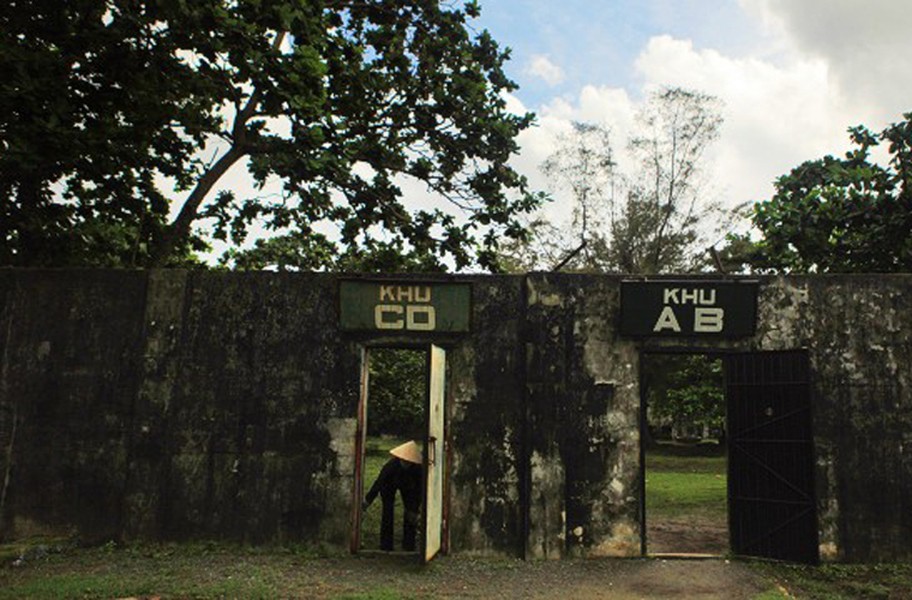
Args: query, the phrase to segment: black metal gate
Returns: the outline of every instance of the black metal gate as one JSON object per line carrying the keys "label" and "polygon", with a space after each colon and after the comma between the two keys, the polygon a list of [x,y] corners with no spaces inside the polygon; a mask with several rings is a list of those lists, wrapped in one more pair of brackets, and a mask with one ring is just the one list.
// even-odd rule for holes
{"label": "black metal gate", "polygon": [[729,521],[732,550],[735,554],[770,558],[805,563],[818,563],[818,542],[816,504],[814,490],[814,465],[808,356],[804,351],[739,353],[728,357],[726,367],[726,388],[728,412],[729,458]]}

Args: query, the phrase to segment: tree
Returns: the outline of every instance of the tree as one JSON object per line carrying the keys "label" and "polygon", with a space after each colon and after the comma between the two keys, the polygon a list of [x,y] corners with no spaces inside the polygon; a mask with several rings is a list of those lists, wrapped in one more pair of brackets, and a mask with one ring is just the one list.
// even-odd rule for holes
{"label": "tree", "polygon": [[[83,0],[73,3],[16,0],[0,12],[0,146],[0,193],[3,199],[0,230],[0,265],[94,264],[151,266],[180,263],[210,240],[198,226],[211,228],[211,238],[234,246],[229,262],[317,267],[348,251],[358,253],[376,243],[402,248],[428,261],[450,257],[459,268],[475,260],[487,266],[500,238],[523,235],[516,216],[534,208],[541,198],[527,193],[525,181],[506,163],[517,148],[514,138],[533,118],[506,112],[503,94],[516,88],[501,69],[508,56],[485,31],[473,36],[467,24],[480,11],[474,0],[456,4],[405,0],[239,0],[159,1]],[[231,167],[245,163],[258,187],[281,181],[279,196],[240,197],[231,190],[213,193]],[[402,177],[418,179],[444,200],[439,206],[414,207],[402,199]],[[270,241],[241,250],[255,224],[268,230]],[[175,201],[171,188],[184,196]]]}
{"label": "tree", "polygon": [[425,416],[427,365],[427,354],[421,351],[385,348],[371,349],[370,360],[370,390],[368,410],[368,434],[372,436],[383,435],[393,435],[406,438],[421,439],[426,425]]}
{"label": "tree", "polygon": [[[592,270],[598,267],[593,241],[604,226],[605,212],[609,213],[613,225],[614,200],[613,193],[618,177],[608,128],[591,123],[573,122],[571,131],[559,137],[557,148],[541,166],[542,172],[555,184],[569,189],[574,201],[570,229],[578,234],[578,240],[568,239],[564,236],[556,236],[563,241],[558,243],[558,249],[562,247],[562,253],[577,252],[574,256],[577,268]],[[541,228],[548,227],[542,222]],[[571,246],[564,246],[569,241]]]}
{"label": "tree", "polygon": [[680,431],[690,429],[709,430],[723,434],[725,427],[725,400],[722,361],[718,358],[702,355],[668,355],[651,355],[643,367],[643,385],[649,409],[648,417],[651,430],[666,427]]}
{"label": "tree", "polygon": [[[531,267],[563,265],[575,269],[649,274],[694,268],[704,253],[700,237],[710,220],[724,221],[720,207],[706,198],[702,178],[702,167],[705,151],[718,136],[722,121],[719,101],[712,96],[679,88],[665,88],[652,93],[638,114],[637,127],[626,144],[634,167],[624,174],[616,162],[609,131],[604,125],[574,123],[571,132],[560,139],[558,148],[541,167],[552,181],[568,190],[573,201],[573,218],[569,225],[575,239],[557,246],[565,259],[546,265],[536,264]],[[530,229],[535,255],[554,255],[555,239],[544,225]],[[521,263],[514,248],[510,260]]]}
{"label": "tree", "polygon": [[710,216],[721,217],[720,205],[705,198],[702,165],[705,150],[718,138],[722,123],[720,100],[709,95],[679,88],[669,88],[655,93],[639,116],[640,133],[630,140],[630,150],[640,164],[628,195],[624,215],[614,237],[617,241],[613,250],[613,262],[624,271],[647,274],[687,269],[705,255],[705,249],[694,245],[701,238],[697,225],[708,222]]}
{"label": "tree", "polygon": [[[854,147],[843,159],[830,156],[805,162],[776,180],[774,197],[753,206],[752,221],[762,238],[755,242],[747,236],[732,238],[730,254],[733,262],[747,263],[757,270],[773,272],[908,272],[912,271],[912,139],[912,113],[906,113],[903,121],[889,126],[878,135],[860,125],[849,130]],[[871,161],[870,150],[885,141],[891,157],[886,167]]]}

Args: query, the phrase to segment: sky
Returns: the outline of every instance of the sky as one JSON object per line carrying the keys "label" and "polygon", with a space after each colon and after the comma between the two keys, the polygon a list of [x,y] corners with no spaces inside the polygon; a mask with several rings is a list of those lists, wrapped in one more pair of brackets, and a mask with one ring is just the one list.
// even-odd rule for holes
{"label": "sky", "polygon": [[[635,113],[650,90],[663,86],[678,86],[711,94],[722,100],[724,121],[720,138],[707,155],[712,198],[730,207],[771,197],[774,180],[806,160],[844,153],[850,146],[846,129],[862,123],[877,132],[912,110],[912,0],[481,0],[481,16],[471,26],[488,30],[501,45],[512,49],[506,72],[521,87],[508,99],[513,110],[535,112],[537,124],[520,135],[521,152],[513,163],[537,188],[549,189],[538,168],[555,147],[557,138],[574,120],[600,123],[611,129],[615,150],[622,149]],[[566,196],[558,190],[551,190],[557,201],[551,211],[567,207]]]}
{"label": "sky", "polygon": [[[849,150],[848,127],[863,124],[878,132],[912,110],[912,0],[480,0],[481,16],[469,24],[477,32],[487,29],[501,46],[512,49],[505,71],[520,87],[508,97],[508,107],[518,113],[535,112],[536,124],[519,135],[520,152],[511,164],[529,179],[532,189],[550,192],[554,200],[545,211],[555,221],[568,220],[572,204],[566,191],[552,188],[539,169],[542,163],[556,148],[560,134],[569,130],[573,121],[595,122],[610,128],[616,157],[623,171],[625,143],[637,110],[650,92],[663,86],[677,86],[713,95],[722,100],[724,121],[720,137],[706,154],[707,199],[731,208],[770,198],[775,179],[805,161]],[[400,181],[407,205],[441,204],[420,181]],[[244,165],[236,164],[218,187],[256,196]],[[735,230],[747,230],[745,220]]]}

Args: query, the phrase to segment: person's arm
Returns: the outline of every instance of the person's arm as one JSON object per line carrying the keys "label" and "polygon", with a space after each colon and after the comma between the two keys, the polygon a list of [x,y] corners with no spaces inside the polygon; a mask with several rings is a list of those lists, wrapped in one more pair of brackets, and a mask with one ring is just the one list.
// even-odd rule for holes
{"label": "person's arm", "polygon": [[373,501],[390,479],[397,459],[392,459],[385,464],[381,470],[366,496],[363,504],[363,508],[367,508]]}

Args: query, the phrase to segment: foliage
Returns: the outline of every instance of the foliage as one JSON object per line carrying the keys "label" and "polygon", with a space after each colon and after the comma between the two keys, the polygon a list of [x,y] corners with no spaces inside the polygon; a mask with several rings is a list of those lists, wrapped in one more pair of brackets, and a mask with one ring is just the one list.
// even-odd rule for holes
{"label": "foliage", "polygon": [[[215,239],[234,247],[224,262],[244,267],[334,267],[338,256],[366,252],[376,243],[403,249],[429,264],[449,259],[459,268],[475,260],[486,267],[501,236],[523,236],[515,217],[535,207],[541,198],[527,193],[525,182],[506,162],[517,149],[515,137],[533,117],[507,113],[503,94],[515,88],[501,68],[508,56],[487,32],[473,33],[469,22],[480,12],[475,1],[449,3],[391,0],[299,2],[295,0],[201,0],[190,3],[171,1],[82,0],[72,3],[16,1],[0,10],[0,265],[164,265],[180,263]],[[260,189],[280,181],[280,194],[243,196],[234,191],[216,191],[224,176],[234,166],[246,166]],[[420,206],[404,201],[401,184],[411,178],[445,200]],[[277,240],[245,247],[255,227]]]}
{"label": "foliage", "polygon": [[666,423],[678,428],[707,426],[710,430],[723,431],[725,423],[725,400],[722,364],[719,359],[702,355],[660,355],[650,357],[649,362],[644,364],[644,384],[649,410],[650,426],[657,427]]}
{"label": "foliage", "polygon": [[368,413],[368,434],[373,436],[380,435],[394,435],[417,440],[423,439],[425,425],[426,381],[427,357],[424,351],[381,348],[370,350],[369,396]]}
{"label": "foliage", "polygon": [[[756,270],[773,272],[912,272],[912,132],[912,113],[906,113],[903,121],[890,125],[878,135],[861,126],[850,128],[850,137],[855,147],[842,158],[827,157],[804,162],[776,181],[776,191],[772,198],[753,206],[752,222],[762,237],[755,243],[746,236],[732,238],[728,254],[733,262],[747,263]],[[885,142],[891,158],[885,167],[870,160],[871,149]]]}
{"label": "foliage", "polygon": [[634,164],[632,172],[624,173],[617,164],[609,130],[605,125],[575,122],[571,131],[560,138],[558,148],[541,167],[551,182],[569,191],[574,205],[572,221],[567,225],[554,224],[541,217],[529,227],[531,244],[515,243],[505,249],[504,266],[524,269],[565,267],[575,270],[652,274],[662,272],[692,270],[704,262],[700,233],[725,220],[720,207],[706,198],[702,178],[703,154],[719,134],[722,122],[719,101],[712,96],[679,88],[666,88],[652,93],[638,114],[637,126],[627,145]]}
{"label": "foliage", "polygon": [[614,237],[622,241],[613,261],[626,272],[647,274],[683,270],[693,260],[692,247],[699,237],[697,225],[712,215],[719,215],[719,206],[702,198],[701,164],[706,149],[718,138],[722,123],[720,101],[713,96],[679,88],[670,88],[656,93],[640,115],[641,133],[630,140],[630,148],[641,165],[632,183],[620,231]]}

